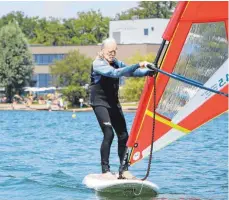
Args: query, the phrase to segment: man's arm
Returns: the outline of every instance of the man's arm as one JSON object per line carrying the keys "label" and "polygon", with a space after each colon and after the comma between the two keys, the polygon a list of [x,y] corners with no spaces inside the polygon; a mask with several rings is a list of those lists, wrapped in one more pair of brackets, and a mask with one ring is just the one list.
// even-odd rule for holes
{"label": "man's arm", "polygon": [[[124,74],[124,76],[129,77],[141,77],[149,75],[149,76],[153,76],[154,72],[154,71],[147,68],[139,68],[134,71],[129,72]],[[115,62],[122,68],[127,66],[126,64],[120,61],[116,60]]]}
{"label": "man's arm", "polygon": [[105,60],[101,59],[96,59],[93,63],[93,69],[95,72],[104,76],[106,76],[114,78],[118,78],[125,75],[130,73],[133,72],[141,66],[138,64],[133,65],[129,66],[121,66],[119,65],[120,68],[116,69],[109,65]]}
{"label": "man's arm", "polygon": [[147,68],[141,68],[137,69],[133,72],[128,73],[124,76],[129,77],[138,77],[149,76],[153,76],[154,72],[154,71]]}

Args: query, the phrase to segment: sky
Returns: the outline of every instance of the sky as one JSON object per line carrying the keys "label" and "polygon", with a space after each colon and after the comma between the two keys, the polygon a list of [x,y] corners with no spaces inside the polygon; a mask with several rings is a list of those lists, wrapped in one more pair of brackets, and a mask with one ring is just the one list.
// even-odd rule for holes
{"label": "sky", "polygon": [[126,10],[133,7],[137,7],[138,4],[137,1],[0,1],[0,17],[9,13],[13,11],[22,11],[26,15],[30,17],[35,16],[43,17],[47,17],[51,16],[57,18],[69,18],[76,17],[76,13],[80,11],[88,11],[92,9],[95,10],[100,10],[104,16],[115,17],[116,14]]}

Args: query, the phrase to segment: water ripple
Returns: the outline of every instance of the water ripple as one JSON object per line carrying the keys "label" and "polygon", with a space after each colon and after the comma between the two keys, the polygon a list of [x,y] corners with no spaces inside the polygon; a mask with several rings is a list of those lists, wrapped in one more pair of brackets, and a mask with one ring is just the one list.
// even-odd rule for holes
{"label": "water ripple", "polygon": [[[72,112],[49,112],[43,111],[39,112],[23,111],[0,111],[0,134],[1,138],[0,143],[0,199],[23,200],[45,200],[49,199],[56,200],[86,200],[105,199],[82,185],[82,180],[88,173],[100,173],[100,147],[102,139],[102,134],[93,112],[77,113],[75,119],[71,118]],[[185,137],[153,155],[153,162],[149,180],[159,185],[161,194],[154,200],[190,199],[223,200],[227,199],[228,173],[227,168],[228,146],[227,142],[228,138],[227,132],[228,118],[226,114],[205,125],[193,133]],[[119,166],[119,160],[117,154],[117,140],[116,136],[112,144],[111,155],[111,167],[112,171],[117,171]],[[140,177],[145,176],[148,160],[146,159],[130,168],[135,176]],[[127,113],[125,114],[128,130],[130,130],[135,113]],[[106,197],[106,200],[111,199],[115,199],[115,197]]]}

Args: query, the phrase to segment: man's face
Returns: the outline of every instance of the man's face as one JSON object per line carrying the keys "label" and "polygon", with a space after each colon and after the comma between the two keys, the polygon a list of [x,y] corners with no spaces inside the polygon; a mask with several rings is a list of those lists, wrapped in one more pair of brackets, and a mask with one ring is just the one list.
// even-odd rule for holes
{"label": "man's face", "polygon": [[114,58],[115,58],[117,50],[117,44],[115,43],[110,43],[105,45],[103,50],[101,51],[103,51],[103,55],[106,60],[110,63],[112,63]]}

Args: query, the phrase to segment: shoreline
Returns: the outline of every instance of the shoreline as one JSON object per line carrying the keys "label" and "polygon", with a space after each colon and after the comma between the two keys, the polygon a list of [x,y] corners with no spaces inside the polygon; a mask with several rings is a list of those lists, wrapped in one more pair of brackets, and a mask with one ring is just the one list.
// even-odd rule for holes
{"label": "shoreline", "polygon": [[[29,106],[31,107],[26,107],[25,105],[21,104],[16,104],[13,108],[12,104],[0,104],[0,111],[49,111],[46,105],[40,105],[36,104]],[[52,105],[52,110],[50,111],[57,111],[74,112],[89,112],[94,110],[90,107],[86,108],[78,108],[64,109],[66,110],[61,109],[56,105]],[[124,105],[126,104],[122,105],[122,110],[125,112],[136,112],[138,106],[135,105],[131,106],[126,106]]]}

